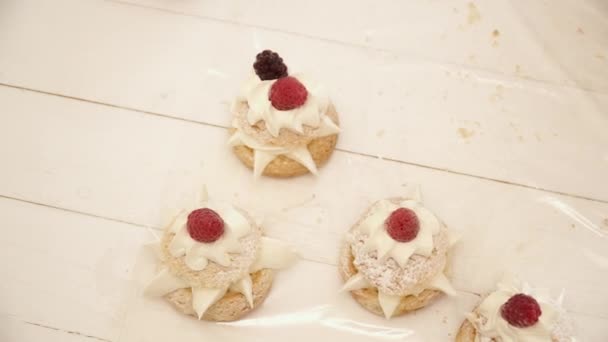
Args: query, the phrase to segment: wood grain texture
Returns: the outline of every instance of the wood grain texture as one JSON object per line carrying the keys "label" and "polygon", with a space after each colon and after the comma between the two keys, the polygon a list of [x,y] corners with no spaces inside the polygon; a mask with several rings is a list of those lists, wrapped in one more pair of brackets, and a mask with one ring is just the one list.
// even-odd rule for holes
{"label": "wood grain texture", "polygon": [[[393,318],[419,310],[429,305],[442,295],[441,291],[430,289],[426,289],[416,296],[411,295],[402,297],[400,302],[397,306],[392,314],[391,318]],[[349,291],[352,298],[358,302],[362,307],[371,312],[382,317],[386,316],[378,299],[378,289],[373,287]],[[338,266],[338,270],[344,282],[348,281],[351,277],[358,273],[358,271],[353,263],[354,257],[348,245],[346,245],[341,248],[340,262]]]}
{"label": "wood grain texture", "polygon": [[[565,307],[571,311],[582,341],[603,341],[608,334],[605,276],[608,255],[604,246],[608,233],[607,135],[608,79],[606,6],[598,0],[527,3],[502,0],[489,4],[463,0],[447,6],[440,2],[380,3],[373,6],[357,0],[347,6],[324,2],[320,13],[317,0],[257,11],[249,1],[165,1],[161,0],[93,1],[61,0],[51,1],[0,1],[0,216],[3,220],[1,239],[0,341],[154,341],[167,332],[146,331],[148,314],[157,314],[181,329],[185,341],[200,338],[200,323],[165,311],[133,294],[133,268],[140,245],[205,183],[215,198],[235,202],[265,220],[268,235],[291,242],[307,261],[277,279],[276,290],[252,318],[267,326],[286,318],[303,324],[316,339],[344,337],[343,332],[389,324],[358,308],[352,300],[331,290],[340,286],[335,269],[341,237],[362,210],[379,198],[399,195],[413,183],[421,184],[425,203],[463,237],[453,254],[453,281],[462,296],[394,321],[391,332],[410,340],[453,340],[463,313],[475,307],[477,294],[491,290],[504,272],[512,272],[538,286],[565,291]],[[304,71],[325,84],[340,111],[343,131],[336,153],[317,179],[307,176],[287,181],[265,179],[257,183],[224,143],[230,118],[228,108],[255,55],[263,47],[279,50],[292,70]],[[253,336],[248,328],[205,326],[205,333],[227,338]],[[291,325],[273,326],[274,337],[297,341]],[[369,336],[358,334],[349,341],[369,340]],[[298,297],[292,294],[303,283],[306,287]]]}
{"label": "wood grain texture", "polygon": [[143,228],[41,206],[0,198],[0,215],[3,219],[4,234],[0,240],[0,257],[5,261],[0,266],[3,281],[0,293],[0,315],[8,315],[0,320],[0,336],[3,341],[39,341],[47,339],[35,337],[46,336],[52,341],[95,341],[86,336],[91,336],[100,340],[116,341],[126,309],[130,286],[131,271],[140,246],[151,239],[151,235]]}
{"label": "wood grain texture", "polygon": [[[245,0],[239,0],[226,4],[218,0],[202,2],[176,2],[160,0],[118,0],[118,2],[159,9],[206,19],[309,37],[365,48],[379,49],[422,60],[489,70],[493,72],[604,91],[608,90],[608,71],[600,58],[583,52],[608,46],[608,39],[605,34],[606,23],[602,21],[608,10],[600,0],[587,0],[582,3],[572,0],[555,3],[540,2],[533,4],[501,0],[488,3],[465,0],[431,3],[418,2],[398,3],[386,0],[372,4],[363,0],[350,1],[348,7],[339,2],[329,4],[322,0],[296,2],[287,6],[274,6],[272,11],[259,9],[274,5],[273,0],[266,0],[255,3]],[[336,18],[349,18],[336,25]],[[579,46],[581,51],[568,48],[574,45]],[[311,17],[315,17],[315,25],[310,24]],[[544,16],[549,10],[553,16]]]}
{"label": "wood grain texture", "polygon": [[23,321],[11,316],[0,316],[0,326],[2,330],[0,333],[0,337],[4,341],[10,341],[33,342],[39,341],[52,342],[110,342],[110,340],[89,335],[73,330],[66,330],[33,322]]}
{"label": "wood grain texture", "polygon": [[[598,180],[608,173],[604,149],[608,142],[603,130],[608,120],[601,110],[608,105],[608,94],[587,92],[573,87],[462,65],[459,57],[448,62],[434,62],[415,54],[397,54],[274,30],[259,29],[224,21],[102,1],[85,2],[72,0],[48,3],[25,0],[13,4],[5,19],[0,22],[0,30],[6,38],[0,41],[0,83],[16,85],[209,124],[228,126],[230,118],[227,109],[249,71],[255,53],[266,47],[279,50],[294,72],[305,72],[325,84],[343,118],[343,132],[339,145],[341,149],[457,172],[608,201],[608,186],[603,182],[586,182],[590,178]],[[560,64],[554,61],[528,31],[526,24],[514,19],[517,15],[504,0],[492,6],[477,5],[484,18],[470,28],[455,31],[459,37],[445,49],[506,64],[499,69],[516,70],[519,64],[523,74],[548,68],[550,74],[566,77]],[[605,21],[587,20],[596,33],[574,38],[584,41],[594,39],[584,45],[586,55],[599,54],[606,46],[604,36],[596,34],[605,30]],[[415,13],[433,13],[466,22],[466,14],[451,14],[451,6],[425,4],[412,5]],[[420,31],[406,26],[393,31],[391,26],[376,33],[391,42],[411,46],[420,42],[396,39],[391,33],[419,35]],[[606,63],[595,57],[592,63],[585,63],[585,75],[605,75]],[[501,48],[491,47],[494,29],[500,30]],[[513,60],[520,55],[532,64],[526,65]],[[453,6],[468,12],[467,2]],[[587,178],[574,177],[581,169],[585,170]],[[432,21],[422,21],[415,25],[437,25]],[[40,44],[22,44],[23,40],[45,42]],[[442,44],[420,44],[428,48]],[[411,21],[400,21],[411,26]],[[438,51],[433,56],[445,55]]]}
{"label": "wood grain texture", "polygon": [[[229,200],[263,218],[269,236],[282,239],[294,245],[305,259],[335,265],[342,236],[366,207],[379,198],[399,195],[412,183],[421,184],[425,204],[463,237],[453,254],[453,282],[459,290],[481,293],[492,289],[505,271],[512,271],[537,286],[568,290],[565,306],[582,317],[581,322],[606,318],[606,306],[596,299],[604,293],[602,263],[606,256],[603,241],[606,204],[551,194],[544,192],[362,156],[337,152],[320,177],[307,176],[288,182],[270,179],[253,182],[250,172],[232,154],[228,145],[208,143],[226,139],[226,129],[204,126],[51,96],[0,87],[0,100],[12,110],[10,117],[0,116],[4,134],[0,136],[0,152],[5,158],[5,166],[0,171],[0,188],[3,193],[21,199],[109,218],[114,221],[103,220],[101,226],[126,225],[115,221],[131,222],[141,227],[133,231],[136,237],[125,237],[123,231],[102,234],[104,241],[79,224],[55,224],[64,229],[65,241],[57,245],[43,245],[58,254],[57,259],[37,258],[49,263],[46,269],[64,269],[84,247],[71,241],[89,241],[95,237],[94,247],[101,253],[117,242],[127,244],[119,255],[101,259],[119,264],[133,262],[136,248],[149,233],[141,226],[162,227],[164,213],[184,203],[204,182],[208,185],[212,196],[221,200]],[[92,294],[75,302],[71,312],[64,303],[47,306],[48,311],[42,315],[25,307],[9,311],[33,321],[60,327],[77,325],[71,329],[107,339],[103,324],[115,325],[115,317],[69,321],[89,310],[96,310],[102,300]],[[125,283],[97,271],[94,266],[100,259],[89,260],[93,273],[83,275],[76,268],[64,278],[40,274],[55,281],[54,285],[31,279],[25,269],[35,266],[22,261],[19,268],[12,268],[10,300],[55,301],[63,298],[55,292],[48,300],[45,285],[66,294],[65,282],[99,277],[113,286]],[[8,259],[22,259],[34,248],[25,237],[6,235],[3,250]],[[589,334],[599,334],[605,325],[588,325]],[[112,301],[102,306],[113,312],[122,305]],[[549,267],[538,260],[550,260],[561,267]],[[96,289],[95,283],[84,283],[83,288]],[[17,229],[28,237],[33,233]],[[24,211],[23,216],[39,217]],[[16,216],[10,221],[19,222],[21,216]],[[23,248],[10,247],[19,242]],[[68,213],[66,219],[79,215]],[[11,146],[19,146],[18,154]]]}

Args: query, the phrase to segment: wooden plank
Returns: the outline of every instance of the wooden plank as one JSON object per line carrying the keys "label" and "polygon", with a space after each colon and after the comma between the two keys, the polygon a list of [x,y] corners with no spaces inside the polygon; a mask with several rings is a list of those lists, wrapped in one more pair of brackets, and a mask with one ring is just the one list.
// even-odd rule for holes
{"label": "wooden plank", "polygon": [[[272,290],[262,307],[254,311],[243,320],[224,324],[216,324],[189,319],[177,314],[173,308],[165,302],[140,296],[141,286],[126,317],[125,327],[118,342],[139,341],[159,342],[174,339],[184,341],[216,340],[239,341],[243,340],[260,341],[283,341],[288,339],[295,342],[315,340],[334,341],[348,340],[353,342],[376,341],[383,341],[387,335],[396,340],[407,340],[412,342],[449,340],[460,323],[464,312],[474,305],[477,296],[467,293],[462,293],[456,298],[442,298],[430,308],[421,310],[410,316],[389,320],[371,314],[360,307],[347,293],[337,293],[341,283],[335,267],[306,261],[300,261],[289,269],[281,272],[275,279]],[[148,278],[153,275],[151,259],[140,256],[135,268],[135,274],[142,278]],[[429,322],[437,323],[429,327]]]}
{"label": "wooden plank", "polygon": [[608,88],[608,68],[606,51],[608,47],[608,25],[605,20],[608,10],[602,2],[597,0],[576,1],[570,0],[555,2],[495,1],[489,2],[462,0],[446,2],[399,2],[387,0],[371,3],[364,0],[350,1],[347,6],[341,2],[328,3],[322,0],[303,1],[286,4],[272,0],[255,1],[239,0],[226,3],[220,0],[208,1],[122,0],[118,1],[238,24],[242,24],[365,47],[381,49],[426,60],[481,69],[528,79],[534,79],[606,92]]}
{"label": "wooden plank", "polygon": [[[576,294],[568,302],[569,308],[584,314],[607,317],[606,305],[597,299],[604,298],[606,248],[603,241],[608,234],[608,204],[553,194],[541,191],[347,153],[337,152],[317,179],[311,176],[288,180],[263,179],[254,183],[250,170],[241,165],[224,143],[227,132],[222,129],[28,92],[21,92],[5,88],[0,91],[0,101],[13,109],[13,115],[1,117],[0,154],[5,156],[5,166],[0,171],[0,193],[11,196],[143,225],[162,227],[162,214],[172,207],[181,207],[205,182],[216,199],[231,201],[265,219],[264,227],[269,235],[286,240],[295,246],[305,259],[334,265],[343,234],[355,222],[362,211],[376,199],[405,194],[408,182],[420,184],[427,204],[455,231],[462,235],[462,242],[455,248],[453,262],[454,282],[461,290],[482,293],[490,290],[505,272],[510,271],[535,284]],[[18,253],[13,247],[4,253]]]}
{"label": "wooden plank", "polygon": [[[118,342],[127,342],[139,340],[152,342],[176,339],[183,341],[194,341],[214,339],[263,341],[288,339],[295,342],[315,340],[346,340],[355,342],[397,340],[405,340],[414,342],[429,341],[452,341],[465,315],[479,303],[479,296],[465,292],[459,292],[457,297],[443,297],[432,305],[409,315],[389,320],[373,315],[363,309],[346,293],[335,293],[341,284],[334,267],[302,260],[291,268],[280,273],[275,280],[272,291],[263,306],[241,321],[219,325],[185,318],[181,315],[177,315],[170,305],[157,299],[149,299],[140,295],[141,285],[137,288],[133,304],[127,312],[125,327]],[[600,318],[573,312],[571,316],[577,327],[578,339],[586,341],[601,341],[608,331],[606,327],[607,317]],[[133,271],[137,278],[150,278],[153,274],[153,260],[141,254]]]}
{"label": "wooden plank", "polygon": [[[0,83],[6,83],[197,121],[226,126],[229,122],[228,108],[257,51],[270,47],[281,51],[293,70],[307,70],[326,84],[341,114],[344,131],[339,144],[342,149],[382,157],[607,201],[608,184],[601,181],[608,170],[605,153],[608,138],[602,130],[608,123],[603,111],[608,104],[608,95],[592,93],[446,63],[440,64],[405,56],[296,35],[109,2],[62,0],[51,3],[21,1],[10,6],[0,24],[0,51]],[[524,32],[509,33],[527,45]],[[544,56],[541,65],[552,65],[549,57]],[[587,177],[576,177],[582,169]]]}
{"label": "wooden plank", "polygon": [[3,219],[4,233],[0,238],[0,257],[4,261],[0,266],[3,281],[0,286],[0,314],[1,336],[7,336],[3,341],[40,341],[42,335],[53,341],[106,341],[115,340],[122,325],[135,257],[142,243],[150,239],[149,233],[143,228],[36,205],[0,198],[0,215]]}

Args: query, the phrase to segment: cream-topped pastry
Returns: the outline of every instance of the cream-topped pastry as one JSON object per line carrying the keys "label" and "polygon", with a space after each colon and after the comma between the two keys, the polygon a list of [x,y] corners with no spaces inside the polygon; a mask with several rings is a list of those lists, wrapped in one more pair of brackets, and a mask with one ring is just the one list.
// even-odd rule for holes
{"label": "cream-topped pastry", "polygon": [[460,342],[516,342],[521,341],[532,342],[571,342],[576,340],[572,337],[572,327],[562,307],[562,296],[554,301],[546,291],[531,288],[528,284],[521,284],[517,281],[509,280],[498,285],[497,290],[487,295],[474,311],[467,315],[467,320],[462,326],[456,339]]}
{"label": "cream-topped pastry", "polygon": [[423,307],[442,292],[454,296],[455,291],[444,273],[447,262],[447,253],[451,243],[448,230],[434,214],[422,205],[418,193],[412,198],[398,198],[381,200],[373,204],[361,220],[347,233],[340,261],[342,277],[346,280],[342,291],[350,291],[354,298],[373,313],[382,314],[387,318]]}
{"label": "cream-topped pastry", "polygon": [[185,313],[209,320],[227,321],[236,319],[260,304],[268,292],[272,281],[272,270],[287,267],[296,257],[294,251],[282,242],[263,236],[261,228],[244,212],[229,204],[212,202],[204,196],[201,203],[178,214],[171,225],[167,228],[161,241],[154,245],[160,262],[159,269],[156,275],[145,289],[146,294],[152,296],[163,296]]}
{"label": "cream-topped pastry", "polygon": [[317,175],[317,168],[328,159],[335,146],[339,131],[337,114],[323,87],[301,74],[288,75],[286,66],[276,53],[267,50],[258,54],[253,73],[245,83],[240,94],[233,104],[231,110],[233,114],[232,129],[229,145],[233,147],[238,157],[248,166],[254,169],[254,176],[258,177],[262,174],[279,177],[289,177],[309,172]]}

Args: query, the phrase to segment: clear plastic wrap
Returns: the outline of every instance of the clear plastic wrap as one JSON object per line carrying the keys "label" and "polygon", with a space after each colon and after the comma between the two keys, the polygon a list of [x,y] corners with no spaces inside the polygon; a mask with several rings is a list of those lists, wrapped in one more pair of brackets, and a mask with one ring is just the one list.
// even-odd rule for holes
{"label": "clear plastic wrap", "polygon": [[[328,89],[341,117],[342,136],[346,139],[317,177],[307,176],[286,180],[263,178],[257,182],[224,144],[229,134],[212,136],[218,146],[201,152],[204,168],[195,182],[184,182],[172,190],[183,194],[206,183],[212,196],[233,203],[261,218],[267,235],[290,243],[302,257],[288,270],[279,271],[266,302],[239,321],[221,323],[200,321],[176,312],[164,299],[143,297],[142,290],[155,272],[156,260],[143,248],[135,266],[132,295],[128,305],[120,342],[145,341],[338,341],[453,341],[466,316],[508,275],[549,291],[551,297],[559,298],[573,323],[576,336],[583,341],[604,341],[608,336],[605,324],[608,314],[608,257],[606,246],[608,235],[608,208],[605,182],[601,180],[607,141],[597,131],[606,118],[597,116],[584,121],[568,116],[567,106],[593,113],[608,100],[602,92],[589,93],[575,87],[537,82],[519,74],[519,64],[514,75],[471,66],[463,68],[451,63],[432,63],[376,50],[369,56],[360,53],[352,64],[334,69],[329,63],[311,74],[337,89]],[[444,296],[424,309],[388,320],[364,310],[346,293],[338,292],[343,284],[336,266],[344,235],[375,200],[403,196],[415,185],[420,186],[423,202],[460,238],[449,255],[449,277],[457,291],[457,297]],[[287,39],[268,38],[258,31],[249,43],[251,52],[271,42],[289,51]],[[349,67],[357,70],[361,86],[355,89],[338,89],[351,77]],[[393,38],[388,30],[367,28],[369,41]],[[231,82],[238,78],[232,71],[209,66],[209,80],[218,75],[230,75]],[[414,121],[398,121],[395,116],[412,108],[419,112]],[[312,55],[299,58],[299,67],[316,70]],[[306,41],[306,49],[324,51],[327,41]],[[503,40],[504,32],[488,28],[488,39]],[[167,196],[164,207],[180,207],[180,202]],[[576,144],[588,147],[576,153],[570,149]],[[344,95],[361,97],[351,104]],[[564,150],[566,161],[554,156]],[[352,47],[339,52],[346,58]],[[242,62],[249,63],[252,56],[244,56]]]}
{"label": "clear plastic wrap", "polygon": [[[578,311],[604,313],[606,259],[605,255],[606,223],[602,217],[605,204],[504,184],[449,174],[429,172],[420,168],[377,159],[337,153],[318,179],[307,177],[285,181],[263,179],[258,182],[245,180],[236,185],[210,185],[211,193],[251,210],[263,223],[268,235],[285,240],[297,248],[302,258],[290,268],[279,272],[269,296],[261,306],[238,322],[222,323],[200,321],[177,312],[164,299],[143,297],[142,289],[155,273],[156,259],[144,248],[135,266],[132,298],[129,304],[121,341],[211,340],[232,341],[278,341],[287,339],[297,341],[348,339],[355,341],[405,340],[410,341],[452,341],[466,314],[478,305],[483,295],[492,292],[505,274],[511,274],[536,286],[549,289],[552,296],[557,297],[563,293],[564,307],[568,310],[578,332],[597,338],[602,330],[593,317]],[[346,293],[339,293],[342,283],[337,268],[338,252],[344,234],[371,203],[380,198],[401,195],[410,191],[409,180],[420,184],[424,201],[461,239],[452,250],[449,263],[450,277],[458,292],[456,297],[444,296],[424,309],[388,320],[365,311]],[[235,160],[230,167],[241,167]]]}
{"label": "clear plastic wrap", "polygon": [[[0,325],[0,340],[101,340],[114,342],[338,340],[371,341],[452,341],[465,317],[509,274],[548,292],[568,312],[580,341],[608,342],[608,114],[608,0],[525,1],[509,0],[398,1],[154,0],[37,0],[0,1],[0,154],[3,158],[0,185],[5,232],[1,241],[3,286]],[[252,313],[233,323],[212,323],[181,314],[163,299],[143,296],[142,289],[152,279],[157,261],[143,245],[159,237],[171,218],[162,212],[181,207],[205,183],[212,198],[237,205],[261,220],[266,236],[291,244],[301,257],[292,267],[278,272],[268,298]],[[458,296],[443,296],[424,309],[388,320],[364,310],[342,287],[338,263],[345,234],[376,200],[408,195],[414,185],[420,186],[422,201],[460,240],[449,250],[448,275]],[[230,105],[249,74],[256,55],[265,48],[279,52],[293,75],[304,75],[324,86],[341,120],[337,149],[317,175],[280,180],[262,177],[258,182],[229,147]]]}

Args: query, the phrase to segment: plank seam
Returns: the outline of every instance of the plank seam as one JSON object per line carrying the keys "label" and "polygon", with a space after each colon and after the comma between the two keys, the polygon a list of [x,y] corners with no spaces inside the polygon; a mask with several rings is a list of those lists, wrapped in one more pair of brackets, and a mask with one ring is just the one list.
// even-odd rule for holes
{"label": "plank seam", "polygon": [[[441,167],[400,160],[388,157],[383,157],[366,153],[353,151],[341,148],[335,148],[339,152],[371,158],[384,160],[396,163],[442,172],[504,184],[558,195],[580,199],[603,204],[608,204],[608,200],[596,198],[545,188],[528,185],[480,175],[473,174]],[[194,120],[156,112],[148,111],[130,107],[106,103],[98,101],[41,90],[0,82],[0,86],[67,99],[99,105],[122,110],[155,116],[162,118],[205,126],[224,129],[228,129],[229,127],[201,121]]]}
{"label": "plank seam", "polygon": [[[132,225],[132,226],[142,228],[152,228],[157,230],[161,230],[161,228],[154,227],[137,224],[126,221],[88,213],[71,209],[48,205],[36,202],[3,195],[0,195],[1,198],[33,205],[45,207],[50,209],[68,212],[89,217]],[[112,341],[94,336],[90,335],[86,335],[82,333],[74,331],[70,331],[27,321],[22,321],[25,323],[62,332],[84,336],[106,342],[112,342]],[[301,260],[326,266],[338,266],[334,262],[334,264],[306,258],[300,256]],[[570,311],[573,313],[604,319],[608,319],[608,316],[590,314],[578,311]],[[482,294],[474,291],[463,289],[457,289],[458,292],[466,293],[481,298]]]}
{"label": "plank seam", "polygon": [[471,71],[479,71],[493,75],[498,75],[502,77],[506,77],[535,82],[563,89],[572,89],[584,91],[597,94],[608,94],[608,90],[595,89],[588,87],[581,86],[580,84],[574,85],[564,84],[554,81],[550,81],[528,76],[514,75],[485,68],[475,67],[470,65],[434,60],[426,56],[420,55],[412,52],[401,53],[388,49],[375,47],[307,34],[299,32],[274,28],[261,25],[244,23],[232,20],[213,17],[196,14],[154,6],[133,3],[128,1],[120,0],[102,0],[106,2],[124,6],[139,8],[161,12],[179,16],[192,18],[204,21],[216,22],[239,27],[252,28],[271,32],[284,34],[338,45],[368,51],[384,53],[393,56],[422,61],[435,65],[455,67],[459,69],[465,69]]}
{"label": "plank seam", "polygon": [[75,335],[91,339],[98,341],[109,342],[113,342],[110,340],[91,335],[85,334],[84,333],[72,330],[68,330],[50,326],[38,323],[27,321],[21,321],[24,323],[30,325],[36,326],[41,328],[48,329],[68,334],[73,335]]}

